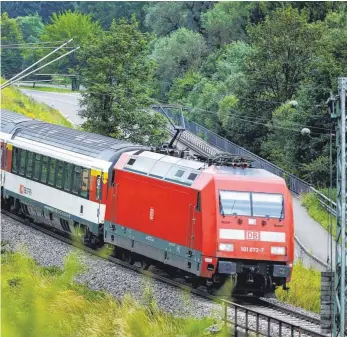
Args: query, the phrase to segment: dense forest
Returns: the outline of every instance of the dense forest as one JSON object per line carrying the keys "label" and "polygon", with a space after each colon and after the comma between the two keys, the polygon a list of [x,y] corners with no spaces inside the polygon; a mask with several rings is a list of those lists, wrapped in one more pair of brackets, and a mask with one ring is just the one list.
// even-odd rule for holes
{"label": "dense forest", "polygon": [[[325,103],[331,92],[337,92],[337,77],[347,76],[347,8],[344,2],[226,2],[197,1],[193,2],[30,2],[2,1],[1,35],[3,47],[1,51],[2,77],[9,78],[46,54],[61,42],[73,37],[73,44],[81,46],[79,50],[51,66],[46,72],[75,74],[86,88],[82,102],[81,115],[87,118],[85,129],[117,137],[129,137],[134,141],[142,141],[145,134],[149,143],[156,144],[163,135],[160,131],[166,121],[141,110],[154,102],[177,103],[189,107],[187,117],[316,185],[325,186],[329,183],[329,160],[330,136],[334,127],[327,112]],[[303,135],[300,131],[304,126],[311,130],[310,135]]]}

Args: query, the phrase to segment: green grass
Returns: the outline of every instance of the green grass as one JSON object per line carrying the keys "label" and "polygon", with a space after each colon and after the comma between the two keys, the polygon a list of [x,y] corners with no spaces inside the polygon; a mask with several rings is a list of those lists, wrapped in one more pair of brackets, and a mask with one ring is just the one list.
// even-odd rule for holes
{"label": "green grass", "polygon": [[36,102],[36,101],[20,92],[17,88],[10,86],[1,91],[1,108],[9,110],[28,116],[28,117],[37,119],[51,123],[66,126],[72,128],[72,124],[64,118],[64,116],[57,110],[52,108],[45,104]]}
{"label": "green grass", "polygon": [[69,89],[65,88],[58,88],[52,87],[38,86],[32,87],[32,85],[24,85],[22,84],[19,86],[29,90],[33,90],[47,92],[67,93],[77,93],[80,91],[73,91]]}
{"label": "green grass", "polygon": [[321,277],[320,272],[312,268],[308,269],[303,266],[302,262],[298,262],[294,264],[291,281],[288,285],[291,289],[289,291],[285,291],[280,287],[276,292],[277,298],[280,300],[305,309],[316,313],[320,313],[320,304],[321,282]]}
{"label": "green grass", "polygon": [[[330,220],[330,215],[321,205],[316,194],[312,193],[306,193],[302,195],[301,200],[302,204],[307,210],[310,216],[320,224],[324,228],[329,232]],[[336,218],[333,216],[331,216],[332,230],[332,234],[335,239],[336,237]],[[332,191],[332,195],[330,198],[333,200],[335,200],[336,191]],[[320,191],[327,196],[328,194],[327,190]]]}
{"label": "green grass", "polygon": [[39,267],[34,261],[23,254],[6,252],[2,255],[1,294],[2,292],[1,311],[2,315],[1,326],[3,336],[20,337],[68,337],[72,336],[105,337],[122,336],[127,337],[184,336],[188,337],[203,336],[205,329],[215,322],[210,318],[200,320],[188,317],[178,318],[159,311],[149,287],[145,290],[141,303],[136,300],[129,295],[125,296],[122,301],[117,301],[107,293],[93,290],[74,282],[74,277],[83,270],[78,261],[78,256],[74,254],[67,258],[63,269]]}

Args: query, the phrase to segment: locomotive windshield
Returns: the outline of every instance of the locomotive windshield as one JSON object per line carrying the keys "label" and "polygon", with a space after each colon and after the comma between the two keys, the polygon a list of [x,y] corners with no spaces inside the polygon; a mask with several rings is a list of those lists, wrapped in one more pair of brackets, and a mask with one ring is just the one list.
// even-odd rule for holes
{"label": "locomotive windshield", "polygon": [[244,192],[238,191],[219,191],[220,203],[220,213],[223,215],[238,215],[259,217],[276,218],[282,219],[284,216],[284,207],[283,196],[282,194],[264,193]]}

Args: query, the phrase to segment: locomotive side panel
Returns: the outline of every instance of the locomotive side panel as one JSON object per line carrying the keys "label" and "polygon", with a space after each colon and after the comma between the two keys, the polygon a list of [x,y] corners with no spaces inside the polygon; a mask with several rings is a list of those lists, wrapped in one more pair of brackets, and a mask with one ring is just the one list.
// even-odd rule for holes
{"label": "locomotive side panel", "polygon": [[199,273],[201,261],[201,226],[200,217],[197,213],[196,208],[198,192],[190,188],[151,178],[135,173],[120,170],[116,170],[115,176],[116,178],[107,207],[109,208],[105,223],[105,242],[111,243],[164,263],[175,266],[193,273]]}

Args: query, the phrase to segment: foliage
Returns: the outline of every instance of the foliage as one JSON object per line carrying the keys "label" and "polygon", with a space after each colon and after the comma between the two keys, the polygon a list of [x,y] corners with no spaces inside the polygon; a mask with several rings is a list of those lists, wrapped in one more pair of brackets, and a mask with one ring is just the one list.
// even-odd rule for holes
{"label": "foliage", "polygon": [[[334,216],[330,216],[328,212],[322,207],[316,194],[312,193],[307,193],[302,196],[302,204],[307,210],[310,216],[315,220],[325,229],[329,232],[330,230],[330,222],[331,220],[332,227],[331,231],[334,238],[336,238],[336,229],[335,222],[336,224],[336,219]],[[335,200],[333,196],[330,196],[331,199]]]}
{"label": "foliage", "polygon": [[151,31],[159,36],[166,36],[175,31],[181,28],[186,28],[195,32],[203,33],[203,30],[201,18],[202,14],[207,10],[212,7],[212,3],[208,1],[183,1],[181,2],[172,1],[168,2],[154,2],[147,6],[146,11],[145,24]]}
{"label": "foliage", "polygon": [[200,66],[202,59],[206,52],[206,45],[202,36],[198,33],[193,32],[185,28],[180,28],[169,36],[158,39],[155,44],[151,57],[155,60],[158,65],[156,74],[160,81],[162,89],[161,94],[166,93],[172,84],[173,80],[178,77],[182,77],[188,70],[194,70]]}
{"label": "foliage", "polygon": [[[66,41],[73,38],[73,43],[68,46],[77,45],[81,45],[88,44],[92,35],[96,36],[102,33],[98,23],[92,21],[91,15],[85,15],[77,12],[67,11],[60,14],[53,13],[50,24],[46,25],[42,37],[42,41],[46,42],[59,41]],[[54,72],[66,74],[70,68],[76,70],[77,62],[77,57],[75,53],[73,53],[64,58],[58,63],[51,66],[45,70],[50,69]],[[57,55],[68,52],[64,49],[65,50],[56,54]],[[47,54],[47,51],[44,51],[43,55]]]}
{"label": "foliage", "polygon": [[166,135],[165,127],[166,123],[165,118],[156,113],[150,114],[142,109],[147,108],[151,102],[150,95],[150,83],[153,72],[153,63],[148,57],[149,52],[148,45],[150,38],[148,34],[144,34],[139,31],[137,23],[134,18],[129,23],[122,19],[117,22],[113,20],[109,32],[105,32],[100,35],[92,37],[81,53],[81,63],[80,70],[83,76],[86,90],[83,94],[81,116],[87,118],[84,128],[90,131],[121,139],[126,139],[139,143],[148,143],[154,145],[165,139]]}
{"label": "foliage", "polygon": [[65,126],[72,127],[71,123],[66,120],[60,113],[60,112],[42,103],[38,103],[29,97],[23,94],[16,88],[9,86],[1,91],[1,109],[5,109],[19,113],[27,116],[33,118],[45,121],[51,123]]}
{"label": "foliage", "polygon": [[[327,186],[329,179],[330,134],[334,128],[334,123],[326,112],[325,103],[331,92],[337,92],[337,77],[347,76],[347,8],[344,2],[252,2],[248,1],[236,2],[187,1],[179,2],[81,2],[6,2],[2,5],[3,11],[8,10],[10,17],[22,16],[14,22],[7,18],[1,23],[7,27],[8,33],[2,32],[3,42],[10,37],[15,41],[40,41],[65,40],[72,36],[82,49],[94,49],[89,45],[92,40],[99,46],[109,32],[112,20],[125,17],[128,21],[133,13],[138,21],[138,30],[152,33],[151,37],[146,36],[144,64],[149,64],[148,58],[156,62],[154,75],[147,76],[142,89],[146,96],[154,100],[187,105],[192,109],[187,116],[236,143],[316,185]],[[47,49],[2,49],[2,67],[4,75],[14,74],[47,53]],[[47,68],[45,72],[63,73],[83,68],[77,52]],[[93,96],[96,111],[103,106],[104,95]],[[304,137],[300,132],[303,127],[308,127],[312,132]],[[129,124],[124,135],[134,131]],[[41,36],[42,22],[47,24]],[[110,47],[104,55],[115,52]],[[295,108],[289,105],[292,101],[296,102]],[[121,73],[124,68],[120,67],[116,72]],[[48,23],[50,16],[54,22]],[[336,154],[333,148],[334,162]]]}
{"label": "foliage", "polygon": [[24,41],[29,43],[38,42],[39,42],[44,28],[44,24],[42,22],[42,18],[36,14],[34,15],[24,16],[20,16],[16,18],[16,20],[19,24],[20,28],[21,29]]}
{"label": "foliage", "polygon": [[318,313],[320,312],[320,304],[321,282],[321,273],[313,268],[306,269],[301,261],[295,263],[293,268],[291,281],[288,285],[291,289],[288,291],[284,291],[281,287],[276,291],[277,299],[305,309],[311,311]]}
{"label": "foliage", "polygon": [[1,5],[3,12],[7,12],[10,17],[13,18],[20,16],[26,16],[39,14],[38,15],[43,18],[43,22],[47,23],[53,13],[59,13],[68,10],[74,10],[77,2],[71,1],[17,1],[3,1]]}
{"label": "foliage", "polygon": [[[66,259],[62,270],[40,267],[32,259],[18,253],[5,253],[2,259],[1,287],[2,299],[1,303],[2,319],[2,332],[4,336],[20,337],[63,336],[101,336],[105,337],[118,336],[173,336],[184,335],[188,337],[201,336],[205,328],[212,324],[212,319],[176,318],[160,311],[152,300],[142,305],[127,294],[122,301],[116,301],[108,294],[91,290],[84,286],[74,282],[74,278],[81,270],[77,255],[71,255]],[[147,290],[145,298],[150,299],[150,294]]]}
{"label": "foliage", "polygon": [[251,9],[255,4],[250,3],[246,5],[244,2],[218,2],[214,7],[214,8],[206,12],[202,16],[202,21],[207,34],[208,39],[211,45],[218,48],[237,40],[246,40],[246,34],[245,29],[250,19]]}
{"label": "foliage", "polygon": [[[13,48],[9,48],[1,47],[1,75],[7,79],[11,78],[13,76],[18,73],[22,65],[23,57],[20,49]],[[1,16],[1,45],[10,45],[23,43],[23,38],[21,30],[19,25],[15,19],[11,19],[5,11]]]}
{"label": "foliage", "polygon": [[82,13],[91,15],[93,19],[99,21],[101,25],[104,29],[108,30],[113,20],[118,20],[122,18],[129,20],[134,14],[139,22],[139,27],[141,31],[144,31],[144,24],[143,24],[145,15],[144,8],[148,3],[144,1],[138,2],[131,2],[127,1],[122,2],[118,1],[82,1],[78,3],[77,9]]}

